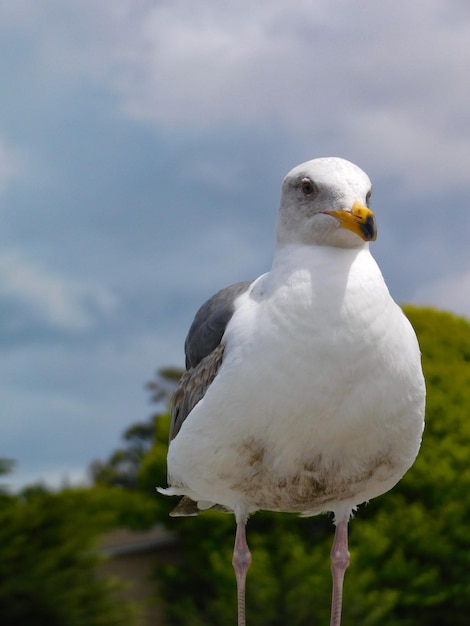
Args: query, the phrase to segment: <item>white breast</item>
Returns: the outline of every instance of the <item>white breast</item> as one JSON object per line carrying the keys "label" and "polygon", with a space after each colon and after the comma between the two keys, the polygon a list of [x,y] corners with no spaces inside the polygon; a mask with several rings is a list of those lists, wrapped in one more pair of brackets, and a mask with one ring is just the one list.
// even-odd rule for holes
{"label": "white breast", "polygon": [[271,272],[259,278],[248,294],[242,295],[224,336],[226,346],[223,365],[203,400],[193,409],[170,448],[168,462],[172,483],[194,498],[235,507],[240,501],[251,510],[264,509],[309,512],[334,509],[337,502],[359,503],[391,488],[402,476],[416,458],[423,426],[424,390],[418,345],[411,326],[390,296],[378,268],[367,250],[310,247],[279,250]]}

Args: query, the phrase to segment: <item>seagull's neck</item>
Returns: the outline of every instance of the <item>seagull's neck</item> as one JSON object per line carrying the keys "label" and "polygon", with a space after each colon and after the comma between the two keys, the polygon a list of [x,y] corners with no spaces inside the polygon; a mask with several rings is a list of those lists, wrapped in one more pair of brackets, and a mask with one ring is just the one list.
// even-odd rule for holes
{"label": "seagull's neck", "polygon": [[363,324],[365,319],[370,324],[387,307],[396,306],[390,296],[381,273],[366,244],[357,248],[338,248],[323,246],[291,245],[279,246],[276,250],[271,270],[255,283],[250,295],[254,300],[268,302],[268,308],[263,310],[265,315],[269,315],[274,320],[273,324],[281,327],[286,324],[291,328],[298,327],[303,336],[322,327],[321,324],[340,327],[344,323],[344,319],[354,318]]}
{"label": "seagull's neck", "polygon": [[274,255],[272,267],[270,273],[275,280],[285,279],[290,275],[305,271],[312,272],[319,276],[325,272],[330,276],[334,274],[348,274],[352,265],[359,255],[366,255],[370,256],[368,243],[360,247],[352,248],[287,243],[277,245]]}
{"label": "seagull's neck", "polygon": [[370,253],[368,244],[355,248],[340,248],[325,246],[285,244],[276,248],[272,267],[269,273],[265,275],[257,290],[267,298],[271,298],[274,294],[287,301],[296,298],[299,305],[308,307],[310,303],[315,302],[317,307],[324,303],[333,308],[340,306],[344,299],[354,295],[359,289],[364,296],[365,301],[370,300],[371,292],[378,291],[373,299],[382,298],[379,294],[383,291],[384,285],[381,272]]}

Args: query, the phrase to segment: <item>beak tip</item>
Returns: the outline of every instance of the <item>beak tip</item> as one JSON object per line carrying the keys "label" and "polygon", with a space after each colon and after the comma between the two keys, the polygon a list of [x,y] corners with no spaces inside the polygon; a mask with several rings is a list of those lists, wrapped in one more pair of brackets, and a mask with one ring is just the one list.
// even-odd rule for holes
{"label": "beak tip", "polygon": [[361,232],[365,241],[375,241],[377,238],[377,227],[375,217],[372,212],[371,212],[360,226]]}

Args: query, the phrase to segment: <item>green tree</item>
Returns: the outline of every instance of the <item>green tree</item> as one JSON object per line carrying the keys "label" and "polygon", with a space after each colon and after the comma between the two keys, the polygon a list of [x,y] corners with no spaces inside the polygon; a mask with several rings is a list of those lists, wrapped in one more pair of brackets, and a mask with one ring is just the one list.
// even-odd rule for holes
{"label": "green tree", "polygon": [[[0,458],[0,476],[10,474],[13,470],[15,464],[14,460],[5,458]],[[6,485],[0,483],[0,496],[7,494],[8,490]]]}
{"label": "green tree", "polygon": [[15,464],[13,460],[12,459],[0,458],[0,475],[10,474],[13,469]]}
{"label": "green tree", "polygon": [[87,469],[94,484],[121,487],[128,489],[137,489],[137,477],[140,465],[143,459],[152,447],[155,429],[155,421],[158,416],[152,416],[146,421],[133,424],[125,430],[123,435],[124,445],[111,453],[106,461],[94,460]]}
{"label": "green tree", "polygon": [[155,517],[155,508],[152,502],[141,495],[108,488],[68,489],[58,493],[50,493],[43,487],[29,487],[17,496],[4,496],[0,501],[0,623],[13,626],[129,626],[134,623],[135,611],[131,605],[118,600],[116,581],[99,575],[98,568],[102,558],[97,550],[97,542],[102,532],[119,525],[138,526],[152,523]]}

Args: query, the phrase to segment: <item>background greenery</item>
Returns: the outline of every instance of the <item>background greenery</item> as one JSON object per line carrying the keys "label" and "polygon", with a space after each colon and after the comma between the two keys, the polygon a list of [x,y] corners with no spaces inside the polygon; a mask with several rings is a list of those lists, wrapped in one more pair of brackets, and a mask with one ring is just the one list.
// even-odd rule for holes
{"label": "background greenery", "polygon": [[[175,501],[156,495],[155,486],[165,484],[168,417],[164,409],[146,422],[134,424],[124,433],[123,446],[104,461],[95,461],[90,465],[93,487],[50,493],[43,487],[31,487],[16,495],[0,491],[0,620],[2,624],[112,625],[133,624],[133,608],[116,601],[113,592],[116,582],[96,576],[99,557],[93,548],[102,532],[117,526],[143,527],[163,523],[178,535],[184,559],[183,565],[160,567],[157,572],[161,601],[165,604],[169,626],[224,625],[234,622],[236,609],[234,577],[231,562],[234,533],[233,516],[211,511],[196,518],[168,518]],[[470,429],[470,323],[449,313],[407,307],[406,311],[419,336],[428,391],[426,428],[421,452],[413,468],[392,491],[360,508],[350,526],[351,565],[346,575],[343,623],[371,626],[467,624],[470,611]],[[248,523],[248,539],[254,559],[248,575],[247,608],[249,626],[328,624],[331,587],[329,557],[334,528],[328,515],[305,520],[292,515],[258,513]],[[165,401],[180,371],[168,368],[148,386],[155,402]],[[0,473],[13,469],[6,458],[0,464]]]}

